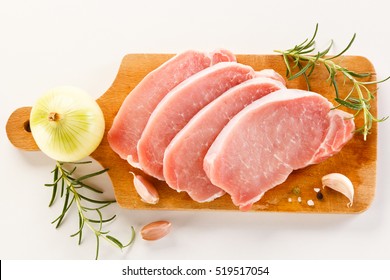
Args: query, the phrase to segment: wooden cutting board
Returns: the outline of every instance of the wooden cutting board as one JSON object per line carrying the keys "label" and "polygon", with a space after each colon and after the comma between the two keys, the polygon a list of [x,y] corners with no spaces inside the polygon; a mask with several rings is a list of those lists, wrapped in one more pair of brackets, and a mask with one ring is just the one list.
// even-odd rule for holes
{"label": "wooden cutting board", "polygon": [[[253,211],[296,212],[333,213],[358,213],[367,209],[373,201],[376,185],[377,133],[377,127],[375,123],[368,138],[365,142],[361,134],[356,134],[350,142],[336,155],[320,164],[314,165],[300,170],[294,171],[284,183],[267,192],[262,199],[253,206]],[[178,193],[170,188],[163,182],[150,178],[159,191],[161,201],[156,205],[150,205],[142,202],[133,188],[131,171],[142,175],[142,171],[133,168],[112,151],[107,141],[107,132],[124,99],[145,75],[173,56],[172,54],[129,54],[124,57],[119,69],[117,76],[112,85],[97,101],[103,110],[106,122],[106,133],[101,144],[91,156],[103,166],[109,169],[108,173],[112,181],[117,201],[121,207],[132,209],[201,210],[237,210],[228,195],[207,203],[199,203],[192,201],[186,193]],[[29,114],[32,107],[24,107],[16,110],[9,118],[6,128],[9,139],[15,147],[28,151],[39,150],[28,128]],[[314,188],[321,188],[321,177],[332,172],[344,173],[353,182],[355,189],[354,203],[352,207],[347,207],[348,199],[341,194],[328,188],[322,190],[323,200],[317,200]],[[237,55],[238,62],[250,65],[256,70],[267,68],[273,68],[284,77],[286,68],[280,55]],[[318,66],[311,78],[312,91],[322,94],[333,102],[334,92],[327,79],[328,74],[325,68]],[[339,63],[352,70],[360,72],[375,72],[373,65],[366,58],[358,56],[346,56],[339,59]],[[287,87],[307,89],[305,82],[302,78],[287,82]],[[346,94],[352,86],[346,81],[343,87],[343,77],[337,76],[341,93]],[[371,110],[375,115],[377,111],[377,101],[373,100]],[[362,125],[362,116],[355,120],[358,128]],[[315,206],[308,206],[307,200],[313,200]],[[377,75],[373,74],[368,80],[375,80]],[[377,86],[371,85],[370,90],[375,91]],[[297,201],[300,196],[301,202]],[[296,194],[297,189],[300,193]]]}

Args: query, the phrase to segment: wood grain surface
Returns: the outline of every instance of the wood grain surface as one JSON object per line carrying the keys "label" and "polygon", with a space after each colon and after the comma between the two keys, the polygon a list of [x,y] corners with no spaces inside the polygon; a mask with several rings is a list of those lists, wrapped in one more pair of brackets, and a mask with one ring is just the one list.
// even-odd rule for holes
{"label": "wood grain surface", "polygon": [[[358,213],[368,209],[374,197],[376,185],[377,127],[375,124],[366,142],[359,133],[336,155],[319,164],[294,171],[284,183],[267,192],[261,200],[253,205],[252,211],[332,213]],[[142,171],[133,168],[112,151],[108,144],[106,135],[116,114],[125,98],[142,79],[145,75],[173,56],[172,54],[128,54],[123,59],[116,78],[111,86],[97,101],[103,110],[106,122],[106,131],[103,140],[98,148],[91,156],[103,166],[109,169],[108,173],[111,178],[118,204],[122,207],[130,209],[201,210],[239,210],[232,203],[230,197],[226,195],[212,202],[204,203],[193,202],[186,193],[178,193],[167,186],[164,182],[149,178],[156,186],[160,195],[160,202],[155,205],[144,204],[135,191],[129,171],[144,175]],[[28,123],[31,107],[24,107],[16,110],[9,118],[6,128],[8,138],[15,147],[28,151],[38,150],[29,130]],[[353,207],[347,208],[348,199],[341,194],[328,188],[322,190],[323,200],[317,200],[314,188],[321,188],[321,177],[332,172],[342,173],[349,177],[356,188]],[[237,55],[238,62],[250,65],[256,70],[272,68],[284,76],[286,69],[281,56],[275,55]],[[328,74],[325,68],[319,66],[313,73],[311,80],[312,91],[319,93],[326,97],[332,102],[335,94],[327,79]],[[372,72],[373,74],[368,80],[376,80],[374,67],[366,58],[358,56],[345,56],[338,59],[340,64],[352,70],[360,72]],[[349,91],[351,84],[340,76],[336,76],[340,86],[341,97]],[[295,80],[286,82],[288,87],[295,88],[307,89],[306,84],[302,77]],[[376,115],[377,107],[377,101],[373,100],[371,111]],[[363,120],[361,116],[355,119],[357,127],[362,125]],[[307,200],[314,200],[314,206],[308,206]],[[293,193],[294,188],[300,190],[300,194]],[[371,85],[370,90],[374,91],[377,86]],[[300,196],[301,202],[297,201]]]}

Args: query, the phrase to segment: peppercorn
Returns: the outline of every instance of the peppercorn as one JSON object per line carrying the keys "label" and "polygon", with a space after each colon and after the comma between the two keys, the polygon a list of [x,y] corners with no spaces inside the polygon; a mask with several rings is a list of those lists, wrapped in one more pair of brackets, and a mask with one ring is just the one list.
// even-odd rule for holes
{"label": "peppercorn", "polygon": [[316,196],[318,200],[322,200],[323,199],[323,195],[321,191],[317,192]]}

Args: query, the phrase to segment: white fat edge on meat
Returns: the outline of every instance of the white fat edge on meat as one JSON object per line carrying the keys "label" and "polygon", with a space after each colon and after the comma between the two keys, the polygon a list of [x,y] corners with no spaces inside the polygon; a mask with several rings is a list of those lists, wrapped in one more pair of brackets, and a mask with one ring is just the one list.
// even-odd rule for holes
{"label": "white fat edge on meat", "polygon": [[128,155],[127,157],[127,161],[131,166],[139,169],[142,170],[142,169],[141,165],[137,162],[136,163],[133,159],[133,156],[132,155]]}
{"label": "white fat edge on meat", "polygon": [[278,73],[275,70],[271,69],[264,69],[256,72],[256,77],[264,77],[272,79],[276,81],[282,82],[281,83],[285,86],[286,86],[286,82],[284,78]]}
{"label": "white fat edge on meat", "polygon": [[[203,203],[210,202],[224,195],[226,192],[221,189],[221,191],[216,193],[213,195],[204,200],[201,201],[197,200],[196,201],[200,203]],[[191,196],[191,193],[188,194]]]}
{"label": "white fat edge on meat", "polygon": [[247,211],[251,209],[252,205],[258,201],[264,196],[265,192],[263,192],[250,200],[245,202],[246,203],[238,203],[235,205],[239,206],[240,210],[243,211]]}

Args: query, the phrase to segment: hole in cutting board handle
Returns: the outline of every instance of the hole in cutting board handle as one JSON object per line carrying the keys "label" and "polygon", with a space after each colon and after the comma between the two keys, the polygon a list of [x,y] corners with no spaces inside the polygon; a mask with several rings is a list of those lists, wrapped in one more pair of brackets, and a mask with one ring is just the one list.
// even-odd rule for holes
{"label": "hole in cutting board handle", "polygon": [[39,150],[39,149],[33,138],[31,131],[29,119],[32,107],[22,107],[15,110],[10,116],[7,122],[6,127],[6,132],[9,139],[12,144],[16,147],[23,150],[30,151],[35,151]]}
{"label": "hole in cutting board handle", "polygon": [[28,120],[26,121],[25,121],[23,126],[24,126],[25,131],[31,133],[30,121]]}

